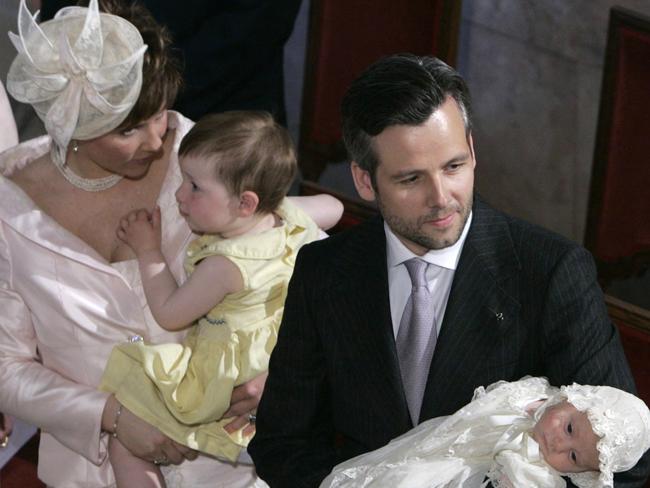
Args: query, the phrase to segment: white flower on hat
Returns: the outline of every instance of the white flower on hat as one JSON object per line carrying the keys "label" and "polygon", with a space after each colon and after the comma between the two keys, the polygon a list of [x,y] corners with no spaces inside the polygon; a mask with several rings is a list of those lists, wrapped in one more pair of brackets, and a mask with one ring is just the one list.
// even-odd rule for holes
{"label": "white flower on hat", "polygon": [[9,70],[6,89],[19,101],[31,104],[43,122],[54,143],[52,157],[59,164],[64,164],[68,145],[72,139],[86,140],[106,134],[123,122],[137,101],[142,86],[142,60],[147,47],[136,27],[121,17],[99,12],[97,0],[91,0],[88,8],[68,7],[60,10],[53,19],[38,25],[36,19],[38,12],[32,17],[23,0],[21,0],[18,16],[18,34],[8,33],[18,53]]}

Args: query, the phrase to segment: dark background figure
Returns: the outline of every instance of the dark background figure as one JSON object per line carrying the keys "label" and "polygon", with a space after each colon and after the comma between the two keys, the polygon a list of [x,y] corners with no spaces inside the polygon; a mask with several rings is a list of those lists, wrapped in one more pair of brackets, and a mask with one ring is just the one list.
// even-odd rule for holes
{"label": "dark background figure", "polygon": [[[250,109],[265,110],[271,113],[277,121],[286,126],[285,100],[284,96],[283,55],[284,45],[291,33],[302,0],[140,0],[151,12],[155,18],[169,28],[183,68],[184,86],[173,108],[189,118],[196,120],[207,113],[238,109]],[[72,0],[42,0],[41,20],[51,19],[61,7],[77,4]]]}

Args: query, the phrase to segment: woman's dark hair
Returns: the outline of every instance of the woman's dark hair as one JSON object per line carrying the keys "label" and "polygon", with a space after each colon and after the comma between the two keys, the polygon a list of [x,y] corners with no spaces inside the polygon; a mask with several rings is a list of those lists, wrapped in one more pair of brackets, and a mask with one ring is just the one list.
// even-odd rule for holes
{"label": "woman's dark hair", "polygon": [[[144,42],[148,47],[144,55],[142,88],[138,99],[134,107],[118,129],[122,129],[134,126],[141,122],[150,118],[162,109],[171,107],[174,102],[182,82],[178,61],[170,50],[171,37],[167,28],[158,24],[149,11],[140,3],[121,0],[99,0],[99,7],[100,11],[121,17],[133,24],[139,30]],[[87,7],[88,2],[84,0],[78,3]]]}

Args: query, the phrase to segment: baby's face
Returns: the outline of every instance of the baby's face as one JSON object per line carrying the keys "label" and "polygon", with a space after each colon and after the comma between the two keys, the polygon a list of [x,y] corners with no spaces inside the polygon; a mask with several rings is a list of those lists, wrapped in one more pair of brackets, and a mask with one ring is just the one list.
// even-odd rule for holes
{"label": "baby's face", "polygon": [[549,465],[561,473],[574,473],[588,471],[599,471],[597,444],[599,438],[593,431],[586,413],[578,411],[570,402],[565,401],[548,408],[534,427],[533,438],[538,442],[542,456]]}

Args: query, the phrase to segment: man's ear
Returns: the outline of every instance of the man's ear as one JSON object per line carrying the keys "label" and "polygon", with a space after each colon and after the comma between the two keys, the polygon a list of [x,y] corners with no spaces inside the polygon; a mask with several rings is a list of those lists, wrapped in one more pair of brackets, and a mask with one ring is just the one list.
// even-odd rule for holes
{"label": "man's ear", "polygon": [[254,214],[258,206],[259,202],[259,197],[255,192],[251,191],[245,191],[240,195],[239,209],[241,217],[248,217]]}
{"label": "man's ear", "polygon": [[475,168],[476,164],[476,158],[473,143],[473,137],[471,133],[470,133],[467,138],[470,151],[473,162],[473,168]]}
{"label": "man's ear", "polygon": [[355,161],[351,161],[351,170],[354,183],[357,191],[361,198],[367,201],[374,201],[376,198],[375,191],[372,184],[372,180],[369,171],[362,169]]}

